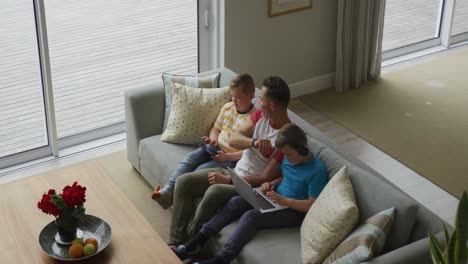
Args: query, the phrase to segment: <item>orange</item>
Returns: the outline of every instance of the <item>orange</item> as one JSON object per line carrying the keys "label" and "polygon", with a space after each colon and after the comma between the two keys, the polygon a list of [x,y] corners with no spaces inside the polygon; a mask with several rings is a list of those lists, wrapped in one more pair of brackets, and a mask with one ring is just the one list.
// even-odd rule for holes
{"label": "orange", "polygon": [[71,257],[72,256],[74,258],[79,258],[83,256],[83,245],[79,244],[75,244],[71,245],[68,251]]}
{"label": "orange", "polygon": [[98,241],[94,238],[89,238],[84,242],[84,246],[86,246],[88,244],[93,244],[96,250],[98,249]]}

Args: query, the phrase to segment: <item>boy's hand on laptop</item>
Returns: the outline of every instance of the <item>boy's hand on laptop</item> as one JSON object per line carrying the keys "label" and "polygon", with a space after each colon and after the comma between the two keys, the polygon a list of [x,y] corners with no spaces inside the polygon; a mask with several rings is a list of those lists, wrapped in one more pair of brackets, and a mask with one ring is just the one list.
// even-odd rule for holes
{"label": "boy's hand on laptop", "polygon": [[283,206],[287,206],[286,201],[287,203],[287,198],[284,197],[280,195],[274,191],[270,191],[266,193],[267,197],[273,201],[274,202],[278,204]]}
{"label": "boy's hand on laptop", "polygon": [[255,148],[258,148],[260,152],[264,157],[269,158],[273,152],[274,150],[274,148],[269,139],[257,139],[254,144]]}
{"label": "boy's hand on laptop", "polygon": [[215,139],[213,139],[207,136],[203,136],[201,139],[207,144],[209,144],[213,146],[217,146],[217,140]]}
{"label": "boy's hand on laptop", "polygon": [[208,174],[208,181],[210,185],[217,184],[229,184],[230,182],[230,177],[217,172],[211,172],[209,173]]}
{"label": "boy's hand on laptop", "polygon": [[274,190],[274,186],[270,183],[272,182],[264,182],[261,186],[261,191],[266,194],[267,192],[272,191]]}

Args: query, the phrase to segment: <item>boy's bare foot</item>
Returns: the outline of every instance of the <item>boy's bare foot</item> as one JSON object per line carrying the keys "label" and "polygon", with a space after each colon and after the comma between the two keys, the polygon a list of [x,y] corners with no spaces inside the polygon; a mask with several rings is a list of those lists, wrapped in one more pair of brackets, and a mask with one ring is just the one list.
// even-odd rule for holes
{"label": "boy's bare foot", "polygon": [[160,185],[157,185],[154,189],[152,195],[152,199],[156,200],[160,195],[159,191],[160,189]]}

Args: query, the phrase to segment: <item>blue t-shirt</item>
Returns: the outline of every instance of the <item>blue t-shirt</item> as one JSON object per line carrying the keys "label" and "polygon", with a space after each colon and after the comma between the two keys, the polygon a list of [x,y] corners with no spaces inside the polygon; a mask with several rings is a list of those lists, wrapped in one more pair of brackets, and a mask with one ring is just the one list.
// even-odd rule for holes
{"label": "blue t-shirt", "polygon": [[321,161],[314,156],[309,162],[299,164],[294,166],[285,157],[281,166],[283,174],[283,178],[279,186],[277,187],[276,192],[285,197],[299,200],[303,200],[311,198],[317,198],[327,183],[328,179],[327,170]]}

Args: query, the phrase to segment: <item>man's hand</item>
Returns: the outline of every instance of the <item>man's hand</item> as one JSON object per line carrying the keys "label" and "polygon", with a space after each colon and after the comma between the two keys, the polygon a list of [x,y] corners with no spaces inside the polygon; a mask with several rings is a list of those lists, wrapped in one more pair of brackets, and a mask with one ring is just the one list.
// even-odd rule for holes
{"label": "man's hand", "polygon": [[203,136],[201,139],[207,144],[209,144],[213,146],[217,146],[217,140],[215,139],[213,139],[207,136]]}
{"label": "man's hand", "polygon": [[269,158],[273,152],[274,150],[274,148],[269,139],[257,139],[254,143],[254,147],[259,149],[260,152],[264,157]]}
{"label": "man's hand", "polygon": [[270,183],[272,182],[264,182],[261,186],[261,191],[266,194],[266,193],[274,190],[274,186]]}
{"label": "man's hand", "polygon": [[229,156],[226,152],[222,151],[218,151],[217,153],[219,154],[212,156],[211,157],[212,159],[216,161],[221,163],[225,162],[229,160]]}
{"label": "man's hand", "polygon": [[217,184],[229,184],[231,179],[230,176],[227,176],[217,172],[212,172],[208,173],[208,181],[210,185]]}
{"label": "man's hand", "polygon": [[280,205],[285,206],[289,206],[287,205],[287,201],[288,199],[283,196],[280,195],[274,191],[270,191],[266,193],[267,197],[273,201],[274,202]]}

